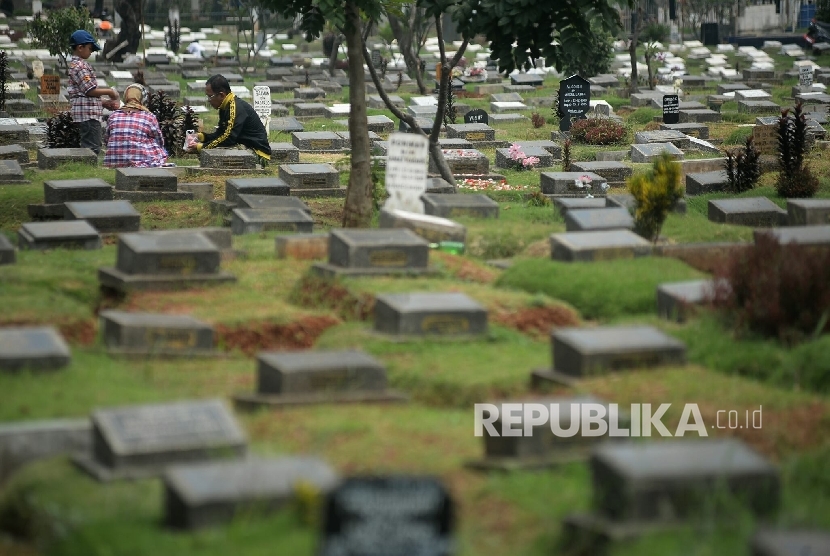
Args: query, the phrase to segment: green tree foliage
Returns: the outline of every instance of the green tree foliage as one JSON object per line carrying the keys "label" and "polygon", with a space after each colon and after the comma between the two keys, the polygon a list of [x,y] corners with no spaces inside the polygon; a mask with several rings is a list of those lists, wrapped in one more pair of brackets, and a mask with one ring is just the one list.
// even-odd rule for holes
{"label": "green tree foliage", "polygon": [[90,15],[86,8],[79,8],[69,7],[56,10],[50,10],[45,16],[41,11],[34,15],[34,19],[27,24],[27,32],[32,38],[34,47],[47,49],[52,56],[59,56],[62,65],[66,68],[67,60],[71,54],[71,49],[69,42],[71,34],[78,29],[84,29],[93,34],[94,26]]}
{"label": "green tree foliage", "polygon": [[654,163],[651,169],[646,174],[638,174],[629,179],[628,186],[629,191],[634,197],[636,202],[635,221],[635,231],[644,238],[656,241],[663,224],[669,212],[683,195],[683,189],[680,182],[681,172],[680,164],[673,160],[669,154],[663,153]]}
{"label": "green tree foliage", "polygon": [[[526,0],[423,0],[420,4],[431,14],[449,13],[463,37],[471,39],[477,35],[484,35],[490,44],[491,58],[497,60],[500,71],[511,71],[519,66],[528,69],[532,66],[532,59],[543,57],[549,65],[555,66],[558,71],[562,71],[565,58],[580,58],[583,52],[590,51],[596,38],[590,30],[595,26],[609,33],[614,33],[621,27],[616,6],[604,0],[567,0],[530,3]],[[625,0],[630,6],[633,0]]]}
{"label": "green tree foliage", "polygon": [[565,75],[577,74],[586,78],[592,77],[608,71],[613,57],[613,36],[600,25],[592,22],[591,29],[591,35],[595,38],[585,50],[562,52],[562,65]]}

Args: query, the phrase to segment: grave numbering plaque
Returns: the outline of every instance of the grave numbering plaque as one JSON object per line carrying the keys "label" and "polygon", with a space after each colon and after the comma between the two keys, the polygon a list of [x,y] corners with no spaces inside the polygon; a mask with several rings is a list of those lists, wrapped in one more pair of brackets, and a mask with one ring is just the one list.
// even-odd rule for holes
{"label": "grave numbering plaque", "polygon": [[663,124],[675,124],[679,123],[679,95],[663,95]]}
{"label": "grave numbering plaque", "polygon": [[482,109],[475,109],[467,112],[464,116],[464,124],[475,124],[479,123],[482,124],[489,125],[489,117],[486,111]]}
{"label": "grave numbering plaque", "polygon": [[255,86],[253,89],[253,107],[260,118],[266,130],[269,129],[270,119],[272,111],[271,90],[269,86]]}
{"label": "grave numbering plaque", "polygon": [[584,119],[590,107],[590,83],[585,79],[577,75],[569,77],[561,82],[558,96],[560,124],[560,131],[569,131],[573,120],[580,119]]}
{"label": "grave numbering plaque", "polygon": [[60,75],[42,75],[40,79],[41,81],[41,95],[60,95]]}
{"label": "grave numbering plaque", "polygon": [[454,521],[452,501],[442,484],[433,478],[421,477],[393,476],[389,477],[355,477],[347,480],[327,497],[324,512],[324,523],[321,556],[347,555],[352,556],[374,556],[411,555],[448,556],[454,551],[451,537]]}
{"label": "grave numbering plaque", "polygon": [[385,203],[384,208],[388,210],[400,210],[423,214],[425,209],[420,198],[426,191],[429,140],[424,136],[398,132],[390,135],[388,143],[388,148],[385,183],[389,196]]}

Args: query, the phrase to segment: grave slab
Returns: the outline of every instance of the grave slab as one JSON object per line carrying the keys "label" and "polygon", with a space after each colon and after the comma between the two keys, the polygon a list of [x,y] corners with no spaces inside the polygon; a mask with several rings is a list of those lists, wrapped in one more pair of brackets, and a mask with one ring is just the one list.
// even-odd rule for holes
{"label": "grave slab", "polygon": [[634,233],[626,230],[577,232],[553,234],[550,239],[551,243],[551,256],[552,260],[568,261],[593,261],[623,258],[634,258],[651,255],[652,249],[651,243]]}
{"label": "grave slab", "polygon": [[36,222],[24,223],[18,231],[18,244],[20,249],[27,249],[42,250],[58,248],[75,248],[89,250],[100,249],[102,245],[101,235],[87,220],[78,220],[76,221],[54,222],[46,222],[40,223]]}
{"label": "grave slab", "polygon": [[650,143],[646,144],[635,144],[631,146],[631,161],[635,163],[652,163],[660,157],[663,153],[667,153],[675,160],[682,160],[684,156],[683,152],[671,143]]}
{"label": "grave slab", "polygon": [[[701,139],[706,140],[709,138],[709,127],[700,123],[679,123],[677,124],[661,124],[660,126],[661,130],[675,131]],[[682,149],[683,147],[676,144],[675,145]]]}
{"label": "grave slab", "polygon": [[226,180],[225,192],[227,201],[238,204],[240,195],[254,195],[287,196],[290,194],[290,188],[288,184],[280,178],[269,177],[267,178],[235,178]]}
{"label": "grave slab", "polygon": [[116,175],[115,190],[124,191],[176,192],[178,181],[176,175],[169,171],[161,168],[116,168]]}
{"label": "grave slab", "polygon": [[394,121],[384,115],[371,115],[367,117],[368,128],[370,132],[381,134],[387,134],[394,131]]}
{"label": "grave slab", "polygon": [[94,478],[103,482],[122,479],[135,479],[159,476],[169,464],[204,461],[222,458],[238,458],[246,455],[247,439],[242,429],[221,400],[199,400],[98,409],[91,414],[93,429],[93,448],[89,454],[72,458],[75,464]]}
{"label": "grave slab", "polygon": [[[24,126],[13,123],[11,124],[0,125],[0,145],[5,145],[24,144],[30,142],[30,134],[28,129]],[[12,122],[15,120],[8,120]]]}
{"label": "grave slab", "polygon": [[[583,196],[589,193],[593,195],[604,195],[607,189],[608,184],[608,180],[594,172],[542,172],[540,175],[540,188],[542,193],[548,195],[576,195]],[[591,180],[589,184],[576,183],[582,176],[587,176]]]}
{"label": "grave slab", "polygon": [[[462,149],[460,150],[443,150],[444,157],[446,162],[454,176],[476,176],[487,175],[489,172],[489,159],[482,153],[475,149]],[[437,166],[430,157],[429,172],[435,174],[439,173]]]}
{"label": "grave slab", "polygon": [[293,105],[294,117],[297,118],[311,118],[326,117],[326,105],[319,103],[298,103]]}
{"label": "grave slab", "polygon": [[0,329],[0,371],[13,372],[24,370],[39,371],[48,371],[57,370],[67,366],[70,362],[71,356],[70,349],[57,329],[50,327],[8,327]]}
{"label": "grave slab", "polygon": [[49,180],[44,182],[44,196],[46,204],[61,204],[66,202],[81,201],[109,201],[113,200],[113,186],[99,178],[88,178],[77,180]]}
{"label": "grave slab", "polygon": [[116,200],[112,201],[100,201],[66,202],[64,216],[65,220],[85,220],[101,233],[117,233],[138,231],[140,223],[140,215],[128,201]]}
{"label": "grave slab", "polygon": [[229,149],[203,149],[199,155],[201,168],[231,169],[233,170],[244,169],[257,169],[257,157],[251,152],[245,150]]}
{"label": "grave slab", "polygon": [[561,197],[555,197],[553,200],[554,206],[562,217],[566,217],[569,212],[573,210],[598,209],[602,209],[608,206],[605,198]]}
{"label": "grave slab", "polygon": [[337,151],[342,148],[341,136],[331,132],[295,132],[291,134],[293,145],[301,151],[308,152],[318,152]]}
{"label": "grave slab", "polygon": [[424,194],[422,198],[426,214],[446,218],[452,218],[462,216],[477,218],[498,218],[499,212],[499,204],[485,195],[459,194]]}
{"label": "grave slab", "polygon": [[[672,144],[679,149],[686,149],[690,148],[690,142],[686,134],[678,130],[671,129],[659,131],[649,131],[637,132],[635,135],[635,144],[663,144],[668,143]],[[661,124],[664,126],[677,126],[685,124]]]}
{"label": "grave slab", "polygon": [[18,144],[11,144],[9,145],[0,145],[0,159],[7,160],[7,159],[16,160],[21,166],[30,164],[29,151]]}
{"label": "grave slab", "polygon": [[428,242],[410,230],[406,229],[385,229],[371,230],[335,229],[330,232],[329,243],[329,264],[317,264],[312,267],[313,271],[325,276],[347,275],[422,274],[429,272],[428,266],[429,248]]}
{"label": "grave slab", "polygon": [[788,199],[787,204],[788,224],[791,226],[818,226],[830,224],[830,200],[826,199]]}
{"label": "grave slab", "polygon": [[565,216],[566,231],[571,232],[605,230],[619,230],[623,229],[628,230],[633,229],[634,225],[634,219],[626,208],[599,208],[597,209],[584,209],[568,210]]}
{"label": "grave slab", "polygon": [[778,226],[786,222],[787,212],[765,197],[754,197],[750,198],[723,199],[711,200],[708,203],[708,219],[712,222],[761,227],[773,227]]}
{"label": "grave slab", "polygon": [[297,197],[289,196],[281,196],[254,194],[244,194],[238,196],[238,204],[239,208],[291,208],[301,210],[310,215],[312,211],[307,204]]}
{"label": "grave slab", "polygon": [[708,109],[699,109],[697,110],[680,110],[680,123],[717,123],[721,121],[721,113]]}
{"label": "grave slab", "polygon": [[4,483],[19,469],[35,461],[76,453],[83,453],[90,449],[92,437],[89,419],[80,418],[78,419],[51,419],[18,421],[0,425],[0,453],[4,454],[2,464],[0,464],[0,482]]}
{"label": "grave slab", "polygon": [[30,183],[26,180],[22,169],[18,161],[13,159],[0,159],[0,185],[4,184],[9,185]]}
{"label": "grave slab", "polygon": [[479,335],[487,332],[487,312],[485,308],[464,294],[460,293],[402,293],[377,295],[374,311],[374,330],[384,334],[411,336],[430,335],[446,336],[465,335]]}
{"label": "grave slab", "polygon": [[264,459],[254,458],[242,461],[212,463],[172,467],[164,473],[163,479],[165,494],[165,524],[175,529],[192,530],[229,523],[240,513],[248,509],[259,511],[275,511],[283,508],[295,499],[298,485],[307,485],[323,495],[335,487],[338,481],[337,473],[322,460],[310,457],[284,457],[276,459]]}
{"label": "grave slab", "polygon": [[536,141],[523,141],[519,143],[523,148],[540,148],[545,150],[551,154],[555,160],[561,160],[562,156],[562,147],[556,143],[550,140],[538,140]]}
{"label": "grave slab", "polygon": [[659,317],[672,321],[685,322],[695,306],[703,304],[714,292],[714,282],[710,280],[693,280],[681,282],[666,283],[658,285],[656,294],[657,302],[657,312]]}
{"label": "grave slab", "polygon": [[231,230],[234,235],[240,235],[273,231],[286,231],[306,233],[312,233],[314,220],[306,211],[297,208],[277,207],[265,207],[261,208],[235,208],[231,213]]}
{"label": "grave slab", "polygon": [[830,556],[830,532],[824,531],[796,530],[763,530],[757,532],[752,538],[750,544],[750,556]]}
{"label": "grave slab", "polygon": [[299,163],[299,149],[291,143],[285,143],[281,142],[279,143],[270,143],[271,151],[271,161],[278,163]]}
{"label": "grave slab", "polygon": [[269,130],[272,131],[284,132],[289,133],[304,130],[304,126],[294,117],[279,117],[275,118],[272,118],[269,125]]}
{"label": "grave slab", "polygon": [[14,246],[8,238],[4,234],[0,234],[0,265],[13,264],[16,262],[16,252]]}
{"label": "grave slab", "polygon": [[725,191],[728,186],[727,172],[723,170],[695,173],[690,173],[686,174],[686,195],[691,196],[695,196],[715,192]]}
{"label": "grave slab", "polygon": [[452,194],[457,192],[456,187],[451,184],[442,178],[427,178],[427,182],[426,193],[435,194]]}
{"label": "grave slab", "polygon": [[631,177],[633,173],[632,168],[620,162],[608,161],[590,161],[588,162],[575,162],[571,164],[572,171],[585,172],[589,172],[594,173],[604,178],[610,183],[616,183],[625,182],[627,178]]}
{"label": "grave slab", "polygon": [[544,80],[541,75],[531,74],[521,74],[510,75],[511,85],[528,85],[534,87],[542,87]]}
{"label": "grave slab", "polygon": [[281,164],[279,170],[279,177],[292,189],[307,189],[311,190],[318,189],[335,189],[339,188],[339,173],[334,167],[329,164]]}
{"label": "grave slab", "polygon": [[466,239],[466,228],[462,225],[449,219],[440,217],[395,210],[382,209],[379,218],[379,228],[405,228],[411,230],[421,237],[430,242],[437,243],[444,241],[454,241],[464,243]]}
{"label": "grave slab", "polygon": [[326,91],[320,88],[314,87],[301,87],[293,89],[293,94],[294,98],[308,100],[321,99],[326,97]]}
{"label": "grave slab", "polygon": [[214,338],[213,328],[208,324],[186,315],[175,315],[129,312],[114,310],[100,312],[100,327],[102,340],[109,353],[122,355],[161,356],[183,356],[208,355],[213,354]]}
{"label": "grave slab", "polygon": [[42,170],[51,169],[57,169],[63,164],[72,162],[97,166],[98,158],[92,150],[79,148],[55,149],[44,148],[38,150],[38,168]]}
{"label": "grave slab", "polygon": [[754,232],[755,242],[761,234],[771,234],[782,244],[794,243],[800,245],[825,248],[830,248],[830,225],[812,225],[808,226],[789,226],[784,228],[757,230]]}
{"label": "grave slab", "polygon": [[781,106],[775,102],[763,100],[753,101],[747,100],[738,102],[738,113],[763,114],[773,114],[780,113],[781,109]]}

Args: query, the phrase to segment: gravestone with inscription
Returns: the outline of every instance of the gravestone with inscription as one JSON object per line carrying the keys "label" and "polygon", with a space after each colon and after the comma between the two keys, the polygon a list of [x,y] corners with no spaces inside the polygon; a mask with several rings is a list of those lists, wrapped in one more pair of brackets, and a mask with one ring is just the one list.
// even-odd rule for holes
{"label": "gravestone with inscription", "polygon": [[663,119],[663,124],[675,124],[679,123],[679,111],[680,103],[678,95],[664,95],[662,99]]}
{"label": "gravestone with inscription", "polygon": [[257,168],[257,158],[253,153],[246,150],[228,149],[203,149],[200,153],[200,164],[202,168],[222,169],[233,170],[248,169],[252,170]]}
{"label": "gravestone with inscription", "polygon": [[189,233],[143,232],[143,233],[120,234],[117,252],[116,267],[99,268],[98,275],[99,281],[103,287],[122,292],[137,290],[162,290],[183,288],[192,285],[203,285],[232,282],[236,280],[233,276],[220,270],[221,253],[219,247],[202,233],[196,232]]}
{"label": "gravestone with inscription", "polygon": [[762,154],[773,155],[777,155],[778,151],[778,117],[757,117],[752,131],[753,143],[756,148]]}
{"label": "gravestone with inscription", "polygon": [[422,196],[425,214],[447,218],[452,218],[463,216],[477,218],[499,218],[499,204],[483,194],[427,194]]}
{"label": "gravestone with inscription", "polygon": [[161,168],[117,168],[115,186],[116,190],[127,191],[143,191],[176,192],[178,181],[176,175],[165,169]]}
{"label": "gravestone with inscription", "polygon": [[299,149],[291,143],[283,142],[277,143],[270,143],[271,151],[271,161],[279,163],[299,163]]}
{"label": "gravestone with inscription", "polygon": [[[489,125],[489,118],[487,112],[482,109],[473,109],[464,114],[464,124],[474,124]],[[449,135],[449,129],[448,132]]]}
{"label": "gravestone with inscription", "polygon": [[70,349],[57,329],[50,327],[7,327],[0,329],[0,371],[19,371],[24,370],[41,371],[61,369],[70,363],[71,355]]}
{"label": "gravestone with inscription", "polygon": [[429,246],[428,242],[408,229],[385,229],[369,230],[347,229],[333,229],[329,237],[329,260],[327,264],[316,264],[311,268],[317,273],[325,276],[348,275],[421,274],[428,273]]}
{"label": "gravestone with inscription", "polygon": [[41,250],[61,248],[93,250],[102,248],[102,241],[99,232],[85,220],[77,220],[75,221],[53,222],[34,222],[24,223],[18,231],[18,244],[21,249],[28,249]]}
{"label": "gravestone with inscription", "polygon": [[293,193],[307,196],[322,195],[332,195],[340,191],[340,176],[338,171],[332,166],[328,164],[281,164],[279,170],[279,176],[291,189]]}
{"label": "gravestone with inscription", "polygon": [[377,295],[374,309],[374,329],[378,332],[395,335],[437,335],[441,336],[464,335],[479,335],[487,332],[487,309],[463,293],[400,293]]}
{"label": "gravestone with inscription", "polygon": [[140,224],[140,215],[128,201],[120,200],[113,201],[77,201],[64,203],[64,220],[85,220],[101,233],[116,233],[138,231]]}
{"label": "gravestone with inscription", "polygon": [[453,541],[454,513],[453,503],[447,491],[438,480],[430,477],[384,476],[378,477],[354,477],[347,479],[329,495],[324,505],[323,534],[320,556],[358,555],[366,556],[411,555],[450,556],[456,549]]}
{"label": "gravestone with inscription", "polygon": [[66,202],[83,201],[109,201],[113,200],[113,186],[99,178],[87,178],[76,180],[49,180],[44,182],[44,193],[45,203],[51,205],[61,205]]}
{"label": "gravestone with inscription", "polygon": [[390,210],[405,211],[412,213],[423,213],[423,204],[420,197],[426,192],[427,178],[427,169],[429,157],[429,140],[423,136],[397,132],[391,135],[388,142],[387,163],[385,178],[385,186],[389,196],[384,204],[384,209]]}
{"label": "gravestone with inscription", "polygon": [[221,400],[201,400],[99,409],[92,412],[93,446],[90,454],[73,458],[74,463],[99,481],[153,477],[161,474],[166,467],[172,464],[203,461],[221,458],[239,458],[245,455],[247,448],[247,439],[242,429]]}
{"label": "gravestone with inscription", "polygon": [[239,204],[239,195],[252,195],[287,196],[290,194],[290,188],[288,184],[280,178],[270,177],[266,178],[234,178],[226,180],[225,193],[226,201],[236,204]]}
{"label": "gravestone with inscription", "polygon": [[651,243],[633,232],[626,230],[615,230],[611,231],[571,232],[553,234],[550,239],[551,245],[551,259],[569,262],[578,261],[594,261],[624,258],[628,259],[651,255],[652,249]]}
{"label": "gravestone with inscription", "polygon": [[560,84],[558,103],[559,105],[560,127],[560,131],[569,131],[573,121],[577,119],[584,119],[590,108],[590,83],[585,79],[578,75],[574,75],[563,80]]}
{"label": "gravestone with inscription", "polygon": [[98,162],[98,157],[91,149],[79,148],[60,148],[54,149],[46,148],[38,149],[38,168],[42,170],[55,169],[66,163],[72,162],[96,166]]}
{"label": "gravestone with inscription", "polygon": [[272,231],[286,231],[306,233],[311,233],[313,228],[314,220],[307,212],[299,208],[285,207],[266,207],[256,208],[236,208],[231,211],[231,230],[234,235],[240,235]]}
{"label": "gravestone with inscription", "polygon": [[239,461],[217,462],[173,466],[164,472],[165,524],[173,528],[191,530],[220,525],[230,522],[241,513],[248,511],[276,511],[282,509],[296,498],[298,486],[310,487],[323,496],[337,485],[338,477],[335,471],[322,460],[311,457],[283,457],[272,459],[253,458]]}
{"label": "gravestone with inscription", "polygon": [[337,134],[330,132],[295,132],[291,134],[293,145],[303,152],[319,152],[336,151],[342,149],[341,138]]}
{"label": "gravestone with inscription", "polygon": [[[599,195],[605,195],[608,188],[608,180],[598,174],[591,172],[542,172],[540,175],[540,186],[542,194],[551,195],[570,195],[585,196],[586,194]],[[584,177],[588,178],[588,181],[580,181]]]}
{"label": "gravestone with inscription", "polygon": [[210,325],[187,315],[174,315],[128,312],[116,310],[107,310],[100,313],[100,327],[102,340],[110,353],[136,355],[188,356],[213,354],[214,340],[214,331]]}
{"label": "gravestone with inscription", "polygon": [[312,351],[262,352],[257,355],[258,365],[257,393],[234,396],[236,403],[243,407],[297,405],[328,402],[387,401],[404,401],[406,397],[388,389],[386,370],[384,365],[371,356],[361,351]]}

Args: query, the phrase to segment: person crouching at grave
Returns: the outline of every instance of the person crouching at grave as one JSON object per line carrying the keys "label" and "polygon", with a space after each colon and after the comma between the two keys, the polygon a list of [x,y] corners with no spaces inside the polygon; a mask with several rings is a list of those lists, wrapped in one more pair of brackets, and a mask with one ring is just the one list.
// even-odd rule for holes
{"label": "person crouching at grave", "polygon": [[110,167],[159,167],[165,164],[167,157],[159,124],[156,117],[145,106],[148,101],[148,92],[144,86],[134,82],[124,92],[124,106],[109,116],[106,132],[106,152],[103,165]]}
{"label": "person crouching at grave", "polygon": [[216,130],[211,133],[198,133],[194,144],[188,145],[187,152],[199,152],[203,149],[220,148],[228,148],[241,145],[254,151],[263,165],[270,160],[271,152],[268,137],[268,133],[258,115],[254,110],[252,106],[232,93],[228,80],[223,76],[218,74],[210,77],[206,82],[205,91],[206,96],[211,106],[219,111],[219,120]]}
{"label": "person crouching at grave", "polygon": [[102,88],[98,86],[94,71],[86,60],[90,57],[92,53],[101,50],[95,40],[87,30],[77,30],[70,36],[70,44],[72,48],[72,55],[69,62],[69,79],[68,92],[71,116],[80,136],[80,147],[92,149],[98,155],[102,144],[102,134],[101,117],[103,105],[99,97],[110,97],[111,101],[107,101],[107,108],[115,107],[115,102],[119,100],[119,93],[111,88]]}

